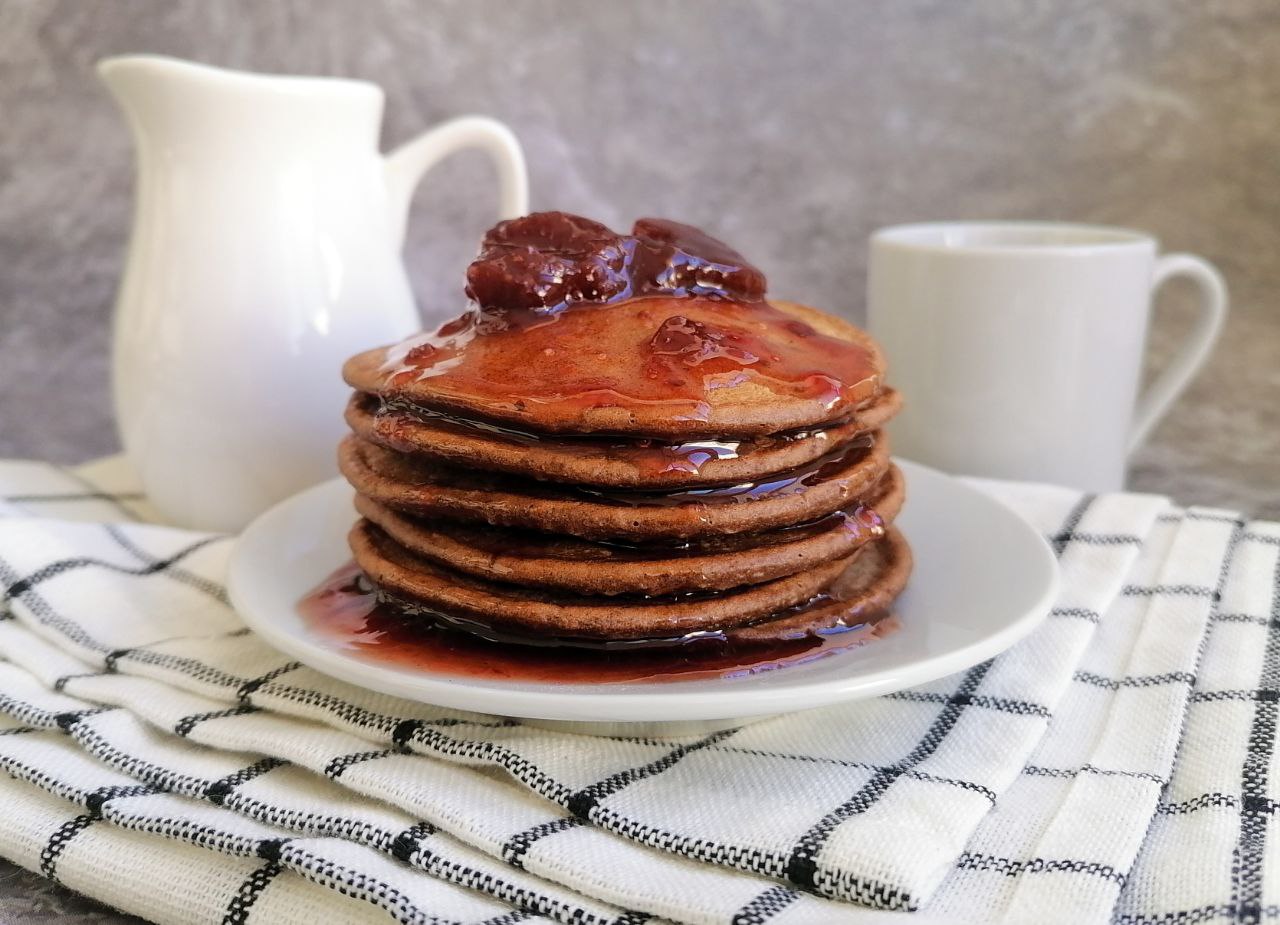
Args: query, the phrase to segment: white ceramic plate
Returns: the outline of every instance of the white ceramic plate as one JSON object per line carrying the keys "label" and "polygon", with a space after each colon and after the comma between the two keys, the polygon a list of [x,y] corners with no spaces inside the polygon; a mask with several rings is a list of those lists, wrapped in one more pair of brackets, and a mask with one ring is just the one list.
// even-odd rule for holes
{"label": "white ceramic plate", "polygon": [[864,647],[748,677],[646,683],[568,684],[498,681],[451,677],[372,661],[340,648],[310,630],[295,610],[297,601],[350,558],[345,536],[354,519],[351,489],[339,479],[295,495],[259,517],[239,538],[230,563],[229,594],[244,621],[270,644],[320,672],[366,688],[429,704],[563,725],[636,723],[687,724],[691,729],[880,695],[923,683],[972,666],[1008,648],[1035,627],[1049,609],[1057,587],[1057,564],[1046,543],[1026,522],[995,500],[952,478],[922,466],[898,460],[907,480],[908,503],[897,521],[913,549],[916,565],[908,587],[896,606],[902,628]]}

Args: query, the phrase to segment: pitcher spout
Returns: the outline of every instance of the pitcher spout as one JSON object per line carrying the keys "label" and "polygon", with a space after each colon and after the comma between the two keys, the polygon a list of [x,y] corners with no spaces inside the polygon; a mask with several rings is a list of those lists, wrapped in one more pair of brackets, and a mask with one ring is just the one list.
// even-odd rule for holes
{"label": "pitcher spout", "polygon": [[199,144],[239,141],[256,137],[292,138],[295,143],[315,138],[329,144],[376,146],[384,98],[380,87],[363,81],[321,77],[278,76],[235,71],[158,55],[129,55],[100,60],[96,71],[128,119],[139,142],[158,134]]}

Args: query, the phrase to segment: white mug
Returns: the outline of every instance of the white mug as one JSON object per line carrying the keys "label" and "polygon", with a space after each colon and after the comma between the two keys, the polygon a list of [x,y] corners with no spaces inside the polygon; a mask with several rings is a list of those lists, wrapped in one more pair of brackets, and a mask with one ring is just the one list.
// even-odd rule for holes
{"label": "white mug", "polygon": [[[868,289],[868,328],[883,346],[890,365],[889,381],[904,394],[905,408],[890,428],[895,453],[954,473],[1058,483],[1095,492],[1122,488],[1128,459],[1203,365],[1221,329],[1229,303],[1221,275],[1202,258],[1181,254],[1158,256],[1156,239],[1140,232],[1099,226],[1032,222],[945,222],[896,226],[876,231],[871,238]],[[1141,396],[1137,395],[1153,292],[1174,276],[1189,278],[1201,289],[1197,323],[1170,363]]]}

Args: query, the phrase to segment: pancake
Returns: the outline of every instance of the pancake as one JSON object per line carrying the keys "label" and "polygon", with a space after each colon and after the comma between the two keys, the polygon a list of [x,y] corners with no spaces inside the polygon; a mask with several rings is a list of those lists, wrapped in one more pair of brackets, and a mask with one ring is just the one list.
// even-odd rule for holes
{"label": "pancake", "polygon": [[738,534],[711,538],[692,544],[643,547],[594,543],[576,538],[404,515],[365,496],[356,496],[355,509],[406,549],[441,566],[488,580],[587,595],[668,595],[680,592],[722,590],[773,580],[849,554],[865,544],[879,539],[900,510],[906,490],[900,471],[893,466],[864,501],[874,515],[863,509],[835,513],[814,523],[760,534]]}
{"label": "pancake", "polygon": [[579,487],[553,487],[480,472],[465,471],[412,458],[350,436],[339,447],[339,468],[358,492],[394,509],[452,519],[565,534],[596,540],[625,539],[632,540],[681,539],[766,530],[811,521],[868,497],[891,463],[886,439],[877,432],[868,447],[856,441],[805,466],[753,484],[665,493],[601,492]]}
{"label": "pancake", "polygon": [[617,639],[665,637],[742,625],[811,600],[834,581],[858,553],[815,566],[801,573],[717,595],[625,598],[570,595],[485,581],[437,566],[399,545],[377,526],[362,518],[348,536],[356,563],[376,587],[403,602],[461,620],[533,635]]}
{"label": "pancake", "polygon": [[792,302],[744,303],[722,299],[649,297],[570,308],[537,323],[476,334],[484,320],[471,311],[428,336],[355,355],[344,365],[343,377],[357,391],[545,433],[601,433],[673,438],[713,434],[721,438],[753,437],[829,424],[873,403],[881,391],[885,365],[880,349],[866,333],[837,317]]}
{"label": "pancake", "polygon": [[674,445],[657,440],[639,441],[618,437],[559,437],[511,431],[484,421],[463,421],[423,410],[391,409],[375,414],[380,399],[357,392],[347,406],[346,421],[360,438],[400,452],[421,455],[457,465],[548,480],[607,487],[636,488],[684,487],[750,481],[808,463],[856,436],[877,430],[901,409],[901,398],[895,390],[887,389],[852,418],[815,430],[737,441],[697,439]]}

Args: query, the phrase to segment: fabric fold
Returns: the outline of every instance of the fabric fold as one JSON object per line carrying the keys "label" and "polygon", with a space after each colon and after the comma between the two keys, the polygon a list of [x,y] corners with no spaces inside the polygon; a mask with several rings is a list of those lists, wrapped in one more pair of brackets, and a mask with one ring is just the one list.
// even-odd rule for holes
{"label": "fabric fold", "polygon": [[[1028,638],[997,658],[935,683],[874,700],[784,716],[700,737],[595,737],[551,732],[519,722],[408,703],[328,679],[271,650],[243,627],[226,603],[222,581],[231,540],[127,521],[146,504],[119,466],[99,465],[93,474],[109,490],[40,464],[0,464],[0,491],[11,519],[0,520],[0,579],[8,590],[8,620],[0,625],[0,708],[10,724],[40,730],[0,737],[0,763],[45,798],[84,803],[60,781],[52,755],[76,755],[103,778],[157,791],[109,800],[101,822],[180,842],[183,817],[238,835],[204,857],[211,869],[281,838],[297,852],[272,857],[290,878],[335,865],[400,892],[456,890],[505,914],[562,921],[629,922],[654,917],[693,923],[850,921],[883,910],[919,910],[923,919],[990,921],[1106,916],[1119,898],[1171,770],[1209,616],[1226,588],[1238,522],[1228,512],[1178,511],[1159,497],[1118,494],[1093,497],[1050,487],[981,483],[1040,529],[1059,556],[1063,586],[1049,619]],[[394,921],[415,921],[407,907],[381,904]],[[146,814],[162,810],[174,827],[166,830]]]}

